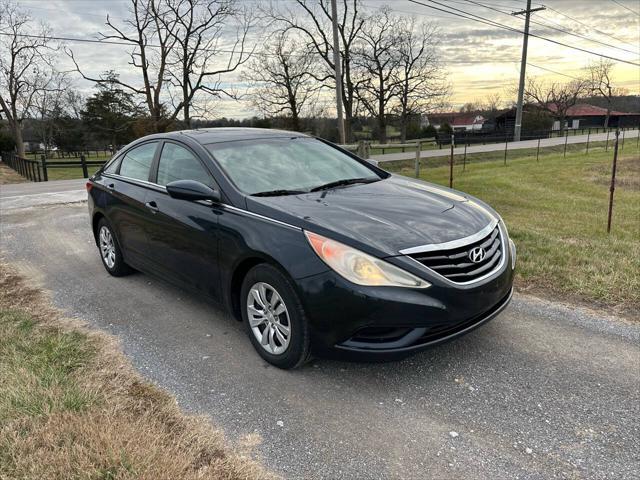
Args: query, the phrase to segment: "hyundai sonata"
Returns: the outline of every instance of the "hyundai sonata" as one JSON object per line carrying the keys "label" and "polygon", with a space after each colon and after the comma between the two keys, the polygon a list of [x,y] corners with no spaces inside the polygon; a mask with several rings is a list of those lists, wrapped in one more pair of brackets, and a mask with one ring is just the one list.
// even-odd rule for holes
{"label": "hyundai sonata", "polygon": [[456,338],[487,322],[505,308],[511,297],[516,251],[501,217],[485,203],[460,192],[390,173],[324,140],[292,132],[241,128],[220,128],[156,134],[139,139],[124,148],[87,182],[92,228],[104,267],[111,275],[122,276],[135,269],[161,277],[224,304],[238,321],[244,322],[249,337],[258,353],[268,362],[282,368],[294,368],[304,363],[311,353],[373,359],[400,358],[412,352]]}

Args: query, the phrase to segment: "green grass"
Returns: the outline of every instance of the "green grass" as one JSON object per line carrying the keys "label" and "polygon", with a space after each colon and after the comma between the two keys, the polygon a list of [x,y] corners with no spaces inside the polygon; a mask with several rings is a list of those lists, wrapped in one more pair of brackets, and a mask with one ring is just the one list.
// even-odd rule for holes
{"label": "green grass", "polygon": [[[48,162],[76,162],[78,166],[66,167],[55,167],[49,166],[47,170],[49,180],[62,180],[83,178],[83,172],[80,163],[80,157],[72,157],[58,158],[53,152],[47,159]],[[85,156],[86,161],[101,161],[105,162],[111,158],[111,153],[100,151],[101,152],[90,151],[88,155]],[[99,167],[95,166],[88,166],[87,168],[89,177],[90,176],[97,171]],[[31,159],[41,159],[40,154],[29,153],[25,155]]]}
{"label": "green grass", "polygon": [[[569,146],[567,156],[563,157],[562,148],[544,149],[537,163],[534,150],[519,150],[511,152],[505,167],[502,151],[468,156],[465,172],[461,164],[462,157],[457,155],[454,170],[454,188],[467,192],[491,204],[503,217],[518,248],[517,282],[521,287],[555,296],[615,307],[626,312],[636,312],[640,305],[640,155],[635,141],[626,144],[620,155],[611,234],[606,233],[609,186],[613,149],[605,152],[601,144],[594,145],[586,156],[584,145]],[[447,159],[429,159],[421,171],[421,179],[448,186],[449,167],[443,164]],[[412,162],[398,162],[392,165],[384,164],[385,169],[413,176]]]}
{"label": "green grass", "polygon": [[78,412],[88,407],[94,400],[93,395],[79,387],[76,374],[87,362],[93,354],[93,349],[86,336],[77,332],[64,332],[60,330],[45,330],[36,328],[37,322],[29,314],[16,310],[0,310],[0,382],[2,393],[0,397],[0,425],[10,419],[23,416],[38,417],[66,411]]}
{"label": "green grass", "polygon": [[[48,168],[48,180],[61,180],[76,179],[83,178],[82,168],[79,166],[77,167],[64,167]],[[99,167],[93,167],[87,167],[89,177],[97,171]]]}

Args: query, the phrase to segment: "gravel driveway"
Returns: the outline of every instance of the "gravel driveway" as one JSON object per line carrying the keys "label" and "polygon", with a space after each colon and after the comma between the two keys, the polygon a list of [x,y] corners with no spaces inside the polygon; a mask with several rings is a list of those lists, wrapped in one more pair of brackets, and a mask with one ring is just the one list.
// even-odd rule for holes
{"label": "gravel driveway", "polygon": [[299,371],[282,371],[265,364],[253,350],[240,325],[218,309],[195,296],[141,273],[117,280],[105,274],[89,230],[86,203],[24,207],[19,202],[7,200],[6,189],[0,202],[2,255],[51,292],[55,304],[120,338],[125,351],[142,374],[173,393],[185,410],[210,415],[233,441],[254,432],[263,440],[256,450],[268,467],[289,478],[640,478],[640,325],[518,295],[504,313],[484,327],[463,338],[397,363],[365,364],[315,360]]}

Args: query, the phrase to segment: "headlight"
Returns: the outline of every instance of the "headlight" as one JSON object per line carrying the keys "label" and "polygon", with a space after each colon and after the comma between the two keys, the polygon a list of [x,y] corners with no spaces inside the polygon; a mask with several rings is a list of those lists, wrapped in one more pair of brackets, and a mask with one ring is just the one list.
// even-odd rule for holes
{"label": "headlight", "polygon": [[314,233],[305,231],[306,236],[316,254],[330,267],[344,278],[353,283],[366,286],[389,286],[419,288],[428,288],[431,284],[391,264],[335,241]]}

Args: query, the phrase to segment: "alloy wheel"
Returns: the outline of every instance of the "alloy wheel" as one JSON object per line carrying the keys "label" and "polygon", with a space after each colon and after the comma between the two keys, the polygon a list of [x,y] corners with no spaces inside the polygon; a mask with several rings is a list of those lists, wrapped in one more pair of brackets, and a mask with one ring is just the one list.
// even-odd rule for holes
{"label": "alloy wheel", "polygon": [[106,226],[102,226],[99,233],[99,237],[100,249],[103,261],[109,269],[113,269],[115,265],[116,257],[116,253],[114,241],[113,237],[110,231]]}
{"label": "alloy wheel", "polygon": [[279,355],[285,352],[289,345],[291,336],[291,323],[287,308],[280,294],[269,284],[262,282],[257,282],[250,289],[247,298],[247,310],[249,325],[253,334],[263,349],[272,355]]}

